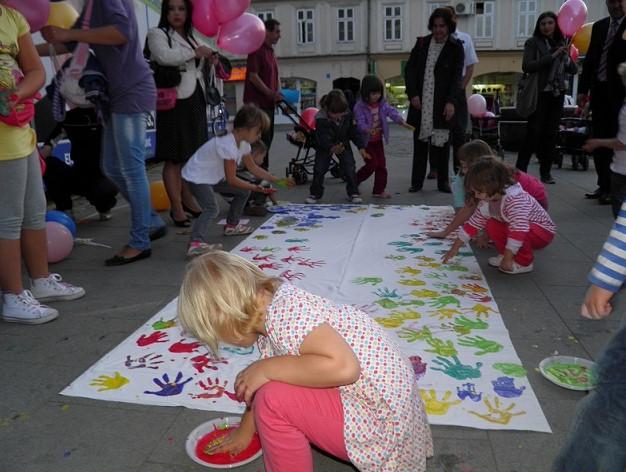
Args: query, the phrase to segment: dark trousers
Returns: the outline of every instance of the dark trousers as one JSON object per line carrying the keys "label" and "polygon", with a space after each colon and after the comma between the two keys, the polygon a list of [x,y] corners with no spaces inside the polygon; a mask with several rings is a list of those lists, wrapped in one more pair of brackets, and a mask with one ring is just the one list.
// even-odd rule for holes
{"label": "dark trousers", "polygon": [[[615,113],[616,107],[611,105],[611,100],[608,94],[608,87],[606,82],[593,87],[592,92],[592,138],[613,138],[617,135],[618,127],[618,114]],[[611,191],[611,174],[610,165],[612,161],[613,154],[613,150],[606,148],[599,148],[593,151],[593,158],[597,176],[597,184],[603,194],[609,194]]]}
{"label": "dark trousers", "polygon": [[413,159],[411,179],[411,187],[422,188],[426,174],[427,163],[430,155],[431,163],[431,170],[437,170],[437,182],[438,188],[445,187],[448,183],[449,153],[449,147],[446,145],[442,147],[434,146],[427,142],[419,140],[419,128],[413,134]]}
{"label": "dark trousers", "polygon": [[386,166],[386,160],[384,152],[384,147],[383,140],[381,139],[376,141],[370,141],[366,147],[366,151],[369,155],[370,159],[365,161],[364,165],[359,170],[356,175],[358,184],[368,179],[373,173],[375,176],[373,190],[373,194],[382,194],[385,190],[387,184],[388,172]]}
{"label": "dark trousers", "polygon": [[617,218],[622,204],[626,196],[626,175],[621,174],[617,173],[611,171],[610,191],[612,210],[614,217]]}
{"label": "dark trousers", "polygon": [[540,176],[547,179],[550,175],[555,156],[559,123],[561,118],[564,98],[562,94],[556,98],[551,92],[541,92],[538,97],[536,110],[528,119],[526,131],[526,138],[522,145],[517,157],[516,167],[522,171],[527,172],[528,164],[533,153],[535,153],[540,163]]}
{"label": "dark trousers", "polygon": [[269,168],[269,152],[273,138],[274,134],[274,126],[275,108],[274,107],[270,108],[261,108],[267,114],[269,118],[270,124],[269,128],[262,134],[261,139],[267,147],[268,151],[264,158],[263,162],[261,166],[266,170]]}
{"label": "dark trousers", "polygon": [[[310,194],[317,199],[322,198],[324,191],[324,177],[329,168],[332,156],[330,152],[320,151],[318,150],[315,157],[314,172],[312,183],[310,187]],[[337,156],[339,160],[339,165],[342,171],[342,175],[346,183],[346,189],[348,197],[359,194],[356,176],[355,160],[348,142],[345,152]]]}
{"label": "dark trousers", "polygon": [[467,105],[467,98],[465,92],[463,91],[457,103],[454,117],[453,117],[450,130],[450,142],[447,147],[448,147],[447,153],[449,153],[449,146],[451,142],[453,150],[453,168],[454,174],[457,174],[460,166],[458,155],[458,151],[461,146],[467,142],[467,130],[469,115]]}

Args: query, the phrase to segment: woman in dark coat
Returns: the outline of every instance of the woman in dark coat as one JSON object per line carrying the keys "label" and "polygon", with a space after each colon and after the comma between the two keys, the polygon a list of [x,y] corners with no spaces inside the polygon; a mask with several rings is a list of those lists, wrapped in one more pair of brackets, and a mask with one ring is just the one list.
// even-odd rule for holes
{"label": "woman in dark coat", "polygon": [[428,158],[428,152],[432,153],[437,166],[437,186],[440,191],[450,192],[448,177],[448,166],[449,156],[445,153],[449,135],[450,121],[453,117],[462,86],[462,72],[464,61],[463,45],[450,35],[456,30],[456,25],[449,10],[445,8],[436,8],[430,16],[428,27],[432,34],[418,38],[405,69],[406,92],[411,102],[407,122],[414,127],[414,150],[410,192],[418,192],[423,186]]}
{"label": "woman in dark coat", "polygon": [[569,57],[568,48],[565,44],[565,40],[558,26],[556,13],[551,12],[544,12],[538,17],[533,35],[525,44],[522,68],[524,73],[533,74],[538,74],[538,86],[537,107],[534,113],[528,117],[527,134],[517,158],[516,167],[526,173],[531,154],[535,152],[540,163],[540,177],[542,182],[549,184],[556,183],[551,175],[551,169],[554,158],[558,129],[562,111],[566,89],[566,74],[577,74],[577,66]]}

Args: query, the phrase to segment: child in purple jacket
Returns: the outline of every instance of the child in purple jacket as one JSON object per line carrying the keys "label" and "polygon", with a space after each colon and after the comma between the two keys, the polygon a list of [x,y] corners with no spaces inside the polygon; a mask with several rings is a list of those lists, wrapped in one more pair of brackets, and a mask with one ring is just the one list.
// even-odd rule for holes
{"label": "child in purple jacket", "polygon": [[383,141],[388,142],[389,129],[387,119],[388,118],[408,129],[414,129],[404,121],[398,111],[387,103],[384,97],[384,87],[382,82],[376,75],[366,75],[362,80],[360,91],[361,98],[356,104],[353,111],[357,127],[367,138],[367,144],[366,151],[371,158],[367,160],[357,173],[357,184],[366,180],[374,173],[375,175],[373,197],[378,198],[390,198],[391,194],[385,191],[387,183],[387,172]]}

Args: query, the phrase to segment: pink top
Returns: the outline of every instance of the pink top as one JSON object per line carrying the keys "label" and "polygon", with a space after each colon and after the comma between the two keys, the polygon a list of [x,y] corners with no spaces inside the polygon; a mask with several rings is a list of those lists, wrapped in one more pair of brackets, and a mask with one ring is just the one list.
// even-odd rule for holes
{"label": "pink top", "polygon": [[433,455],[432,438],[414,374],[408,362],[401,354],[399,349],[366,314],[349,305],[339,305],[286,283],[278,289],[268,310],[266,322],[267,337],[259,337],[259,347],[263,358],[284,355],[299,355],[299,349],[306,336],[317,326],[326,323],[338,332],[351,347],[360,363],[361,375],[357,383],[339,387],[344,411],[344,440],[349,457],[361,472],[420,472],[426,470],[426,458]]}
{"label": "pink top", "polygon": [[516,254],[523,243],[530,229],[530,224],[535,224],[552,233],[556,233],[556,227],[547,212],[541,207],[537,201],[521,188],[521,184],[517,183],[507,188],[503,197],[499,200],[491,202],[485,201],[480,201],[471,217],[463,226],[459,234],[459,238],[467,242],[481,230],[485,228],[488,220],[492,218],[507,223],[509,227],[506,248]]}
{"label": "pink top", "polygon": [[526,192],[536,199],[539,204],[546,210],[548,206],[548,200],[544,185],[537,178],[526,173],[518,170],[515,175],[517,181]]}

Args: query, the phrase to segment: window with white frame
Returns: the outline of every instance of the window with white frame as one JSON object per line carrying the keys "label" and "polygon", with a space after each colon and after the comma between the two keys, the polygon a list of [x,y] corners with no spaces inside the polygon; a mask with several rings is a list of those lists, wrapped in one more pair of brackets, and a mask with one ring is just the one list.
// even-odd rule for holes
{"label": "window with white frame", "polygon": [[338,42],[354,42],[354,8],[350,7],[351,8],[337,8],[337,24]]}
{"label": "window with white frame", "polygon": [[450,5],[446,3],[435,2],[433,3],[429,3],[428,6],[428,11],[429,15],[433,13],[435,9],[445,6],[446,6]]}
{"label": "window with white frame", "polygon": [[273,12],[271,11],[260,11],[255,14],[264,22],[268,20],[273,18]]}
{"label": "window with white frame", "polygon": [[537,0],[518,0],[517,4],[517,17],[518,15],[516,36],[519,38],[524,38],[532,36],[534,30],[537,14]]}
{"label": "window with white frame", "polygon": [[475,37],[484,39],[493,38],[494,34],[494,17],[495,1],[491,0],[487,1],[479,1],[475,3],[475,22],[476,28],[475,33]]}
{"label": "window with white frame", "polygon": [[300,44],[309,44],[314,42],[314,9],[298,9],[297,12],[297,20],[298,42]]}
{"label": "window with white frame", "polygon": [[388,5],[384,7],[384,41],[398,41],[402,40],[402,6],[398,5]]}

